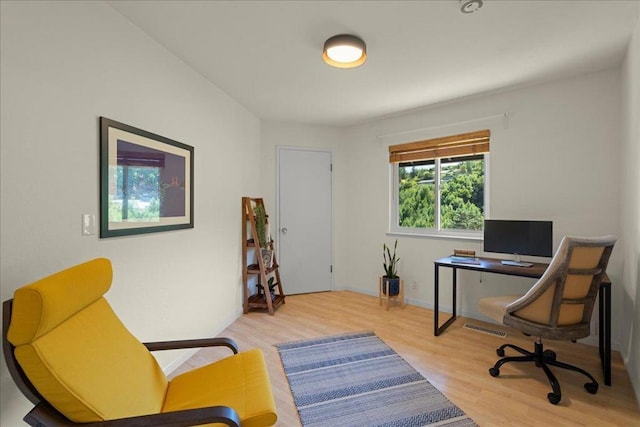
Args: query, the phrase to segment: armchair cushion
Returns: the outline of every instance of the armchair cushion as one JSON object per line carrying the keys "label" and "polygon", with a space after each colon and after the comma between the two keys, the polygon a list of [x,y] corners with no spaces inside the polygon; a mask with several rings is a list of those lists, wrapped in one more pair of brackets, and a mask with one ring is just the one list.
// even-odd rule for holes
{"label": "armchair cushion", "polygon": [[109,289],[112,277],[110,261],[104,259],[97,259],[55,274],[15,291],[13,318],[7,335],[10,342],[15,346],[15,357],[37,390],[59,411],[75,422],[99,421],[160,412],[166,392],[168,381],[153,356],[123,325],[102,295]]}
{"label": "armchair cushion", "polygon": [[[262,351],[258,349],[253,349],[179,375],[170,382],[162,412],[167,412],[216,405],[230,406],[237,411],[244,427],[259,427],[273,424],[277,421],[276,409],[272,394],[267,370]],[[250,400],[246,396],[253,396]]]}
{"label": "armchair cushion", "polygon": [[85,307],[101,298],[109,290],[112,279],[112,272],[110,260],[100,258],[65,270],[20,288],[15,292],[11,326],[8,332],[8,339],[15,346],[27,343],[46,333]]}

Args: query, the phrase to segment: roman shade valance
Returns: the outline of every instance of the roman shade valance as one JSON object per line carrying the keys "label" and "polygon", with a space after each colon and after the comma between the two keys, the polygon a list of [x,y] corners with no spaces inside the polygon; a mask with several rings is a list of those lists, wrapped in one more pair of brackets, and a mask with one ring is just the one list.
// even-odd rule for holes
{"label": "roman shade valance", "polygon": [[489,152],[490,144],[490,129],[467,133],[401,144],[393,145],[389,146],[389,159],[390,163],[408,162],[419,160],[425,160],[444,157],[449,157],[475,154]]}

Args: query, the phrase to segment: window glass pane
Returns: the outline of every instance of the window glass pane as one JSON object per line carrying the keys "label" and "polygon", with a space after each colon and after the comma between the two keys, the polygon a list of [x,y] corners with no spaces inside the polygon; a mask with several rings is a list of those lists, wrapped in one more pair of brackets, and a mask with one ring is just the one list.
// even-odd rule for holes
{"label": "window glass pane", "polygon": [[160,168],[156,167],[122,166],[118,164],[117,171],[117,186],[115,199],[111,200],[109,205],[110,213],[110,217],[116,221],[127,220],[150,221],[158,221],[161,194],[160,187]]}
{"label": "window glass pane", "polygon": [[429,161],[406,163],[400,163],[398,169],[399,184],[398,199],[398,221],[400,227],[435,228],[435,162],[431,160]]}
{"label": "window glass pane", "polygon": [[440,173],[441,219],[441,229],[469,230],[482,230],[484,217],[484,186],[485,182],[484,165],[484,155],[478,155],[445,159],[441,159]]}

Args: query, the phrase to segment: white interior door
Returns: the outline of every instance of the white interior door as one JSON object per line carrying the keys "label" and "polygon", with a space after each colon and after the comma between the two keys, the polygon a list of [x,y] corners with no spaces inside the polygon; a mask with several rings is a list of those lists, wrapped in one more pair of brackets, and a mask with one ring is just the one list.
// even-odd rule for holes
{"label": "white interior door", "polygon": [[332,290],[332,199],[331,176],[331,152],[287,147],[278,147],[278,225],[280,274],[285,294],[294,294],[325,291]]}

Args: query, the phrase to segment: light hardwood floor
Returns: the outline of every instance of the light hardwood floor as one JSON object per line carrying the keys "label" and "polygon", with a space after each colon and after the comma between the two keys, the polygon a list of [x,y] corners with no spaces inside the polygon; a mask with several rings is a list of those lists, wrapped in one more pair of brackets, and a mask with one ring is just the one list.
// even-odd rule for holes
{"label": "light hardwood floor", "polygon": [[[580,374],[554,369],[562,388],[563,400],[556,406],[550,404],[545,396],[551,390],[543,371],[529,364],[508,364],[502,367],[500,377],[492,378],[487,371],[498,358],[494,349],[506,342],[533,349],[533,340],[513,330],[461,317],[439,337],[433,337],[433,311],[415,306],[393,307],[388,311],[379,306],[377,298],[347,291],[287,296],[286,304],[278,308],[274,316],[255,311],[241,317],[219,335],[234,338],[242,351],[257,347],[262,348],[268,365],[279,417],[278,426],[294,427],[301,425],[275,345],[280,343],[356,331],[372,330],[454,403],[482,426],[640,426],[640,413],[631,384],[619,353],[613,352],[612,387],[605,386],[599,359],[597,347],[577,343],[546,341],[545,347],[557,351],[559,360],[583,367],[599,381],[600,387],[597,395],[590,395],[583,388],[585,378]],[[202,349],[172,374],[173,375],[228,355],[228,349]],[[501,329],[509,333],[506,339],[462,328],[465,322]]]}

